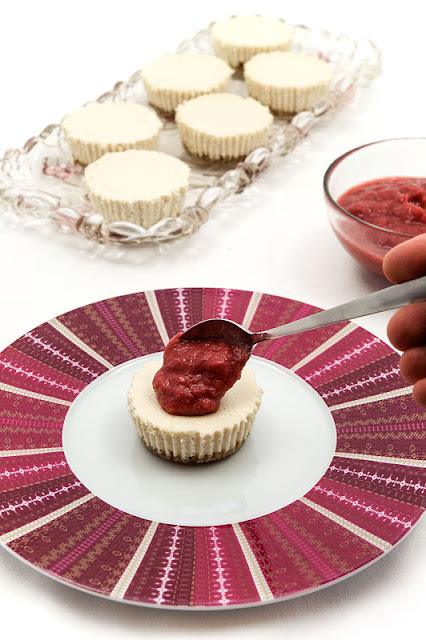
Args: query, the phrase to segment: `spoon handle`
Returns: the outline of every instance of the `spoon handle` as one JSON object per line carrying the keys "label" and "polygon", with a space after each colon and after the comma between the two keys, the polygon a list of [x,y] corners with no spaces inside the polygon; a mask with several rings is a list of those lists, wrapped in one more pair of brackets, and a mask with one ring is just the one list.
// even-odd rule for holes
{"label": "spoon handle", "polygon": [[300,320],[268,330],[259,334],[262,340],[281,337],[347,320],[401,307],[409,303],[426,301],[426,276],[421,277],[401,284],[392,286],[366,296],[309,316]]}

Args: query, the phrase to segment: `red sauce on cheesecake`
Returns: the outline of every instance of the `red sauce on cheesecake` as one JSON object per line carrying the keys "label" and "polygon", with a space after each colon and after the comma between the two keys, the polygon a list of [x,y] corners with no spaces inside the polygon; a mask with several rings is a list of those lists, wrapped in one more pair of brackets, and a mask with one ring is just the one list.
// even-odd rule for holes
{"label": "red sauce on cheesecake", "polygon": [[338,200],[339,205],[360,219],[380,227],[401,233],[416,235],[426,232],[426,178],[392,177],[374,180],[357,185],[345,192]]}
{"label": "red sauce on cheesecake", "polygon": [[219,340],[191,341],[180,340],[182,333],[177,333],[165,347],[163,365],[153,378],[153,386],[159,403],[164,410],[175,415],[195,416],[213,413],[219,408],[220,402],[227,390],[231,388],[240,377],[242,370],[248,359],[250,354],[248,350],[234,343]]}

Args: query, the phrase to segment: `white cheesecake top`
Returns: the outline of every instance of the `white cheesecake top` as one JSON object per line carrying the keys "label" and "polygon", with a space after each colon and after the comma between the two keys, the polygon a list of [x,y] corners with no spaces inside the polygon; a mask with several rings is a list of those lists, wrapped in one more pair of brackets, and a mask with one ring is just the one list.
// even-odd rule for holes
{"label": "white cheesecake top", "polygon": [[65,133],[73,138],[89,142],[110,144],[119,143],[130,143],[151,138],[159,133],[163,126],[161,121],[153,110],[140,104],[121,102],[108,102],[104,103],[91,103],[67,115],[62,122],[62,127]]}
{"label": "white cheesecake top", "polygon": [[246,98],[233,94],[208,94],[188,101],[178,106],[176,114],[176,122],[194,129],[216,137],[223,137],[248,134],[269,128],[274,120],[268,108],[252,98]]}
{"label": "white cheesecake top", "polygon": [[250,369],[244,368],[240,379],[226,393],[222,399],[218,410],[214,413],[201,416],[177,416],[164,411],[158,402],[155,392],[152,386],[152,381],[155,374],[162,365],[162,361],[154,361],[146,364],[140,373],[134,375],[128,395],[128,402],[131,409],[139,416],[142,421],[160,429],[165,429],[175,434],[181,432],[196,432],[204,434],[213,433],[237,424],[246,419],[255,409],[259,407],[262,391],[256,383],[254,373]]}
{"label": "white cheesecake top", "polygon": [[217,57],[205,54],[193,53],[169,54],[146,65],[142,71],[142,79],[154,89],[163,90],[189,91],[208,92],[228,81],[233,72],[230,66],[223,60]]}
{"label": "white cheesecake top", "polygon": [[212,33],[213,38],[225,43],[237,46],[258,47],[265,47],[284,46],[292,40],[293,34],[293,28],[280,20],[259,16],[235,16],[213,24]]}
{"label": "white cheesecake top", "polygon": [[109,200],[117,200],[129,202],[142,201],[148,201],[166,196],[175,191],[188,187],[190,171],[188,166],[180,160],[161,152],[145,150],[128,150],[122,152],[108,153],[89,165],[85,171],[85,180],[89,191]]}
{"label": "white cheesecake top", "polygon": [[301,53],[276,51],[276,52],[260,53],[244,64],[244,72],[245,76],[266,86],[277,87],[287,87],[294,88],[326,83],[330,81],[333,73],[331,65],[322,61],[317,57]]}

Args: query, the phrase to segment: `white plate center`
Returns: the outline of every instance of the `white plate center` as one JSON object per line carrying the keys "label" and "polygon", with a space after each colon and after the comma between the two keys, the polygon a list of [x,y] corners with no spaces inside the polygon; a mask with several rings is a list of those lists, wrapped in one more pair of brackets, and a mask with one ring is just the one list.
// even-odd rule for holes
{"label": "white plate center", "polygon": [[191,526],[221,525],[243,521],[267,514],[291,503],[309,491],[323,475],[332,460],[336,445],[336,432],[334,422],[326,405],[317,393],[299,377],[279,365],[252,355],[248,366],[255,371],[257,382],[265,390],[251,435],[236,453],[221,461],[195,465],[182,465],[163,460],[147,450],[138,436],[127,408],[127,394],[133,374],[139,371],[148,360],[161,360],[162,354],[152,354],[128,362],[104,374],[92,383],[76,398],[66,417],[63,433],[65,455],[72,470],[88,489],[104,501],[127,513],[158,522]]}

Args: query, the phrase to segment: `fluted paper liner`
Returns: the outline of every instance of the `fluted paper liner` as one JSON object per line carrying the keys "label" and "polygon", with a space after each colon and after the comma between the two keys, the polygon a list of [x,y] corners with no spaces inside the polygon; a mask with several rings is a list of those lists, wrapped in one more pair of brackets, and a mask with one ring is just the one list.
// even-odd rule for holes
{"label": "fluted paper liner", "polygon": [[267,144],[269,128],[264,128],[252,134],[246,134],[230,136],[218,137],[193,128],[181,121],[177,122],[182,143],[191,155],[212,160],[231,159],[243,158],[254,149],[265,146]]}
{"label": "fluted paper liner", "polygon": [[285,42],[276,45],[246,46],[236,45],[222,40],[213,36],[214,49],[217,55],[227,61],[233,68],[237,68],[257,54],[275,51],[288,51],[291,47],[291,41]]}
{"label": "fluted paper liner", "polygon": [[145,80],[144,81],[146,91],[149,103],[166,113],[173,113],[179,104],[196,97],[211,93],[220,93],[227,90],[229,83],[229,77],[226,80],[216,84],[212,84],[211,88],[207,90],[182,90],[164,89],[156,87]]}
{"label": "fluted paper liner", "polygon": [[162,219],[179,215],[184,206],[185,197],[187,189],[182,187],[181,189],[171,192],[166,196],[152,200],[146,201],[131,201],[113,200],[105,198],[98,194],[89,192],[89,197],[95,211],[102,214],[106,221],[111,222],[120,220],[134,223],[142,226],[148,228]]}
{"label": "fluted paper liner", "polygon": [[266,85],[254,80],[246,72],[245,77],[246,85],[250,95],[263,104],[278,112],[291,113],[295,113],[309,109],[321,98],[326,95],[329,86],[329,82],[324,82],[309,86],[299,87],[275,87]]}
{"label": "fluted paper liner", "polygon": [[252,428],[260,403],[260,399],[252,412],[244,419],[237,423],[228,425],[222,429],[210,434],[192,431],[185,433],[181,431],[175,434],[144,419],[138,414],[129,399],[130,412],[138,433],[147,448],[161,457],[176,462],[187,464],[202,463],[222,459],[232,454],[241,446],[248,436]]}
{"label": "fluted paper liner", "polygon": [[80,164],[87,165],[95,161],[108,152],[117,152],[132,149],[136,149],[157,150],[159,139],[159,131],[152,136],[142,140],[137,138],[134,142],[118,143],[102,143],[90,142],[75,138],[69,134],[65,133],[67,141],[73,156]]}

